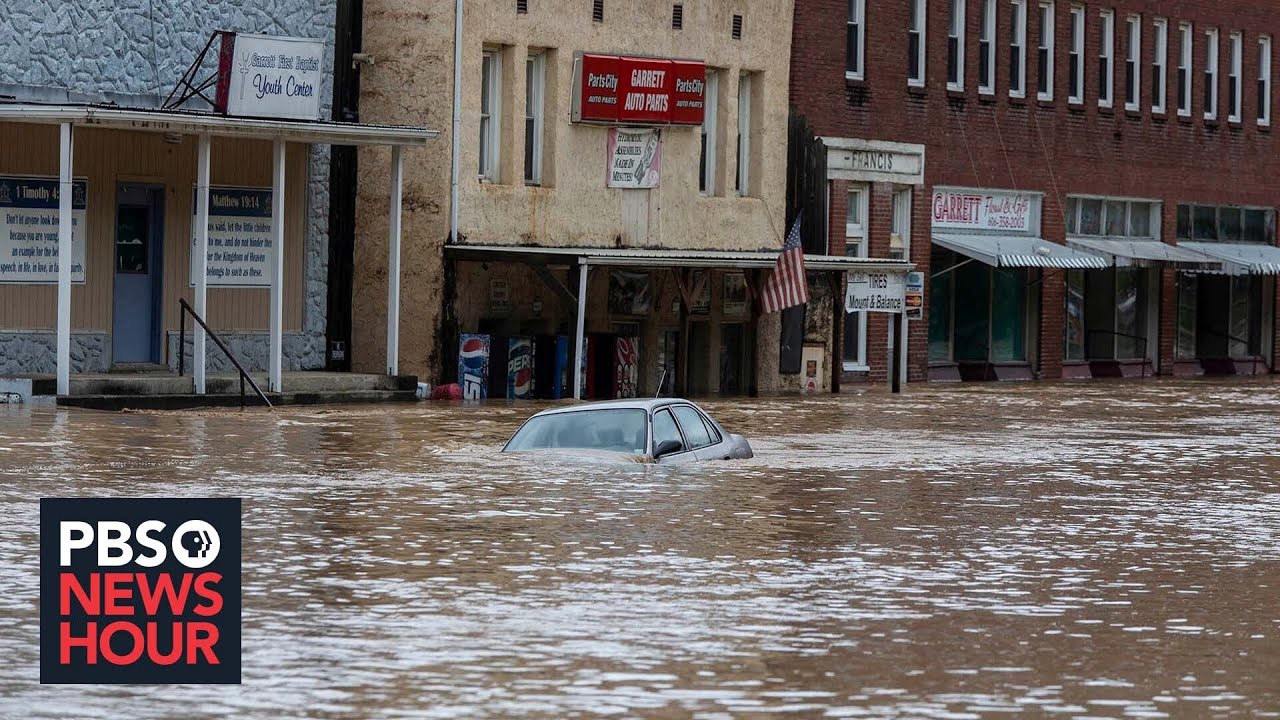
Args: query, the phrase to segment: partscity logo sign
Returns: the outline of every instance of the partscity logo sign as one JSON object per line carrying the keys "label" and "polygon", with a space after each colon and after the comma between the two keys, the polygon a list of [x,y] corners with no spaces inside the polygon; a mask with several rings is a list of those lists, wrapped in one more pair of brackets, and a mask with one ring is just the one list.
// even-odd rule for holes
{"label": "partscity logo sign", "polygon": [[42,683],[238,684],[240,680],[241,503],[239,499],[83,499],[43,498],[40,513],[40,674]]}

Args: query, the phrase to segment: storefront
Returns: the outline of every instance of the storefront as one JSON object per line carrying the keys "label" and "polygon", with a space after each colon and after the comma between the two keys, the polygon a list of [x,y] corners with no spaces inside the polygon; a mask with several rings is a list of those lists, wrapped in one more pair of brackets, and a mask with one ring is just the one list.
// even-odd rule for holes
{"label": "storefront", "polygon": [[1161,204],[1153,200],[1077,195],[1068,197],[1066,209],[1067,244],[1105,260],[1105,268],[1067,273],[1066,284],[1063,374],[1067,378],[1147,376],[1160,372],[1159,345],[1161,271],[1167,269],[1198,272],[1221,270],[1221,263],[1203,254],[1161,242]]}
{"label": "storefront", "polygon": [[929,356],[931,380],[982,380],[1029,379],[1035,376],[1038,353],[1041,284],[1045,271],[1074,271],[1105,266],[1103,260],[1042,239],[1040,232],[1042,197],[1039,193],[998,190],[939,187],[933,191],[929,308]]}
{"label": "storefront", "polygon": [[1181,204],[1177,208],[1177,246],[1220,260],[1224,266],[1220,273],[1179,272],[1177,276],[1177,330],[1175,346],[1176,373],[1186,375],[1211,374],[1258,374],[1272,371],[1276,277],[1280,270],[1280,248],[1275,247],[1275,210],[1267,208]]}

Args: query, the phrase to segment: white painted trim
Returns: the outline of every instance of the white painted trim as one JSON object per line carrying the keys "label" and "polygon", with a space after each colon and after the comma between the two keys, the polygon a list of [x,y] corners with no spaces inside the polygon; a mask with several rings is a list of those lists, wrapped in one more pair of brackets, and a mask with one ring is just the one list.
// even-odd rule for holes
{"label": "white painted trim", "polygon": [[392,147],[389,207],[388,273],[387,348],[386,360],[388,376],[398,375],[401,254],[403,175],[403,159],[400,147]]}
{"label": "white painted trim", "polygon": [[[196,246],[193,251],[196,255],[196,276],[194,280],[194,310],[201,319],[206,318],[207,304],[207,260],[210,192],[211,141],[209,134],[200,134],[198,142],[198,149],[196,201]],[[207,357],[206,352],[206,333],[200,323],[194,323],[193,334],[193,382],[195,394],[204,395],[206,391]],[[185,348],[179,347],[178,352],[185,353]]]}
{"label": "white painted trim", "polygon": [[268,367],[269,392],[282,393],[282,349],[284,261],[284,242],[286,158],[286,145],[284,140],[276,139],[273,146],[273,168],[272,211],[273,241],[269,298],[269,315],[270,343]]}
{"label": "white painted trim", "polygon": [[58,272],[56,353],[56,374],[57,394],[62,396],[69,395],[71,322],[71,282],[73,214],[73,173],[74,129],[72,123],[64,122],[60,128],[58,251],[59,255]]}

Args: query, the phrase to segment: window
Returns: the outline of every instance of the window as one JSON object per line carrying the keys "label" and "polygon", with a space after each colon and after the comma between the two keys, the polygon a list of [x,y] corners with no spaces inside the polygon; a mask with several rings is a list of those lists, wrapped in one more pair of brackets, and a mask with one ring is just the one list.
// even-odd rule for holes
{"label": "window", "polygon": [[855,80],[862,80],[864,76],[864,32],[865,0],[848,0],[848,10],[846,48],[846,77]]}
{"label": "window", "polygon": [[492,182],[499,182],[499,133],[501,122],[500,100],[501,74],[500,52],[496,50],[485,50],[482,59],[479,171],[480,179]]}
{"label": "window", "polygon": [[684,448],[684,442],[679,429],[670,411],[666,410],[660,410],[654,414],[652,426],[653,438],[653,452],[665,441],[672,440],[681,443],[682,451],[690,448]]}
{"label": "window", "polygon": [[735,189],[738,196],[748,196],[750,185],[749,169],[751,154],[750,140],[751,128],[752,76],[748,73],[741,73],[738,90],[738,118],[737,163]]}
{"label": "window", "polygon": [[1271,38],[1268,34],[1258,38],[1259,45],[1257,91],[1256,101],[1257,105],[1256,117],[1258,126],[1270,126],[1271,90],[1271,67],[1272,63]]}
{"label": "window", "polygon": [[1066,231],[1068,235],[1108,237],[1113,238],[1153,239],[1158,237],[1158,224],[1159,202],[1078,196],[1068,196],[1066,211]]}
{"label": "window", "polygon": [[1193,40],[1193,33],[1192,26],[1187,23],[1181,23],[1179,27],[1180,41],[1178,69],[1178,87],[1177,91],[1178,115],[1184,117],[1189,117],[1191,112]]}
{"label": "window", "polygon": [[908,32],[908,85],[922,87],[924,83],[925,53],[925,0],[907,0],[910,4],[910,12]]}
{"label": "window", "polygon": [[1205,32],[1206,38],[1206,58],[1204,74],[1204,120],[1217,120],[1218,78],[1219,35],[1217,29],[1210,29]]}
{"label": "window", "polygon": [[962,90],[964,85],[964,28],[966,19],[965,10],[965,0],[950,0],[950,7],[947,49],[947,82],[949,90]]}
{"label": "window", "polygon": [[1273,245],[1275,240],[1275,211],[1267,208],[1181,204],[1177,207],[1177,239],[1214,242],[1241,242]]}
{"label": "window", "polygon": [[1073,104],[1082,104],[1084,99],[1084,81],[1085,66],[1084,62],[1085,50],[1085,8],[1078,6],[1072,6],[1070,13],[1070,45],[1069,68],[1069,102]]}
{"label": "window", "polygon": [[525,183],[538,186],[542,181],[542,166],[544,123],[544,106],[543,102],[545,82],[545,54],[537,53],[528,56],[526,66],[525,154]]}
{"label": "window", "polygon": [[1051,100],[1053,96],[1054,52],[1054,6],[1052,2],[1041,2],[1039,6],[1039,31],[1037,81],[1037,97],[1041,100]]}
{"label": "window", "polygon": [[689,445],[687,449],[694,450],[712,445],[712,438],[698,411],[688,405],[677,405],[672,408],[680,427],[688,441]]}
{"label": "window", "polygon": [[1114,45],[1114,12],[1110,10],[1105,10],[1100,12],[1100,41],[1098,73],[1099,95],[1099,107],[1108,108],[1113,107],[1113,90],[1114,74],[1113,67]]}
{"label": "window", "polygon": [[1082,361],[1086,359],[1085,342],[1085,272],[1081,270],[1069,270],[1065,272],[1066,288],[1065,298],[1066,310],[1066,319],[1064,337],[1064,359],[1071,361]]}
{"label": "window", "polygon": [[1129,111],[1139,111],[1140,96],[1139,68],[1141,45],[1141,17],[1132,15],[1127,17],[1127,37],[1125,73],[1126,77],[1126,98],[1125,109]]}
{"label": "window", "polygon": [[995,47],[996,25],[996,0],[982,0],[982,10],[981,27],[979,39],[978,76],[979,91],[984,94],[993,94],[995,89]]}
{"label": "window", "polygon": [[1197,343],[1198,325],[1197,318],[1199,281],[1195,274],[1184,272],[1177,272],[1177,288],[1178,302],[1177,313],[1176,358],[1181,359],[1194,359],[1197,354]]}
{"label": "window", "polygon": [[718,128],[718,85],[719,73],[714,70],[707,70],[705,92],[704,121],[701,127],[701,149],[699,173],[699,189],[704,195],[717,195],[716,171]]}
{"label": "window", "polygon": [[[868,251],[866,219],[868,212],[868,204],[869,192],[866,186],[856,185],[850,187],[846,195],[845,246],[845,255],[851,257],[868,257]],[[866,355],[866,312],[861,312],[845,313],[843,359],[844,371],[868,371]]]}
{"label": "window", "polygon": [[1240,32],[1232,32],[1229,37],[1229,54],[1228,97],[1228,122],[1239,123],[1242,119],[1242,70],[1243,38]]}
{"label": "window", "polygon": [[1009,50],[1010,84],[1009,93],[1011,97],[1025,97],[1026,70],[1025,66],[1026,50],[1026,16],[1024,0],[1011,0],[1011,34]]}
{"label": "window", "polygon": [[1162,114],[1166,112],[1167,86],[1168,23],[1166,19],[1158,18],[1153,21],[1154,41],[1152,67],[1152,113]]}

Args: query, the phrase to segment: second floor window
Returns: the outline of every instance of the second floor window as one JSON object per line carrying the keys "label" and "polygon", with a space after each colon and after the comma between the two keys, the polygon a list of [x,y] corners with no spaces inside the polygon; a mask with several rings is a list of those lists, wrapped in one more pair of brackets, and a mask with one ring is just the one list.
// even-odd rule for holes
{"label": "second floor window", "polygon": [[996,14],[996,0],[982,0],[982,14],[979,41],[978,76],[979,91],[986,94],[994,94]]}
{"label": "second floor window", "polygon": [[948,43],[947,80],[949,89],[962,90],[964,83],[964,52],[965,0],[950,0],[950,13],[948,35]]}
{"label": "second floor window", "polygon": [[525,184],[538,185],[542,183],[544,120],[544,107],[543,103],[545,82],[546,58],[544,52],[528,55],[526,66],[525,156]]}
{"label": "second floor window", "polygon": [[1243,38],[1240,32],[1233,32],[1229,37],[1229,62],[1228,87],[1228,121],[1238,123],[1242,121],[1242,85],[1241,81],[1242,71]]}
{"label": "second floor window", "polygon": [[484,50],[481,69],[481,111],[479,133],[479,177],[490,182],[498,182],[500,162],[499,147],[499,134],[501,123],[500,98],[500,79],[501,67],[499,50]]}
{"label": "second floor window", "polygon": [[1257,91],[1257,121],[1260,126],[1269,126],[1271,113],[1271,73],[1272,55],[1271,36],[1265,35],[1258,38],[1259,48]]}
{"label": "second floor window", "polygon": [[864,76],[863,64],[864,60],[864,30],[865,0],[848,0],[848,9],[846,47],[846,75],[849,79],[862,80]]}
{"label": "second floor window", "polygon": [[1162,18],[1158,18],[1153,21],[1154,42],[1152,66],[1152,109],[1153,113],[1163,114],[1166,110],[1167,78],[1168,22]]}
{"label": "second floor window", "polygon": [[1139,68],[1141,44],[1141,18],[1137,16],[1128,16],[1127,21],[1127,35],[1125,73],[1126,79],[1126,98],[1125,109],[1131,111],[1138,111],[1140,101]]}
{"label": "second floor window", "polygon": [[704,118],[700,133],[701,141],[699,182],[700,191],[706,195],[716,195],[716,177],[718,106],[718,95],[719,73],[714,70],[707,70],[706,75]]}
{"label": "second floor window", "polygon": [[1037,94],[1039,100],[1051,100],[1053,96],[1054,54],[1054,38],[1055,34],[1054,19],[1054,6],[1052,2],[1041,2],[1039,6],[1039,37],[1037,58],[1038,62],[1037,73]]}
{"label": "second floor window", "polygon": [[914,86],[923,86],[925,81],[925,15],[926,9],[924,0],[907,0],[910,4],[910,14],[908,32],[908,84]]}
{"label": "second floor window", "polygon": [[1010,5],[1011,17],[1011,34],[1009,50],[1010,84],[1009,96],[1021,98],[1025,96],[1026,73],[1025,63],[1026,53],[1026,8],[1024,0],[1012,0]]}
{"label": "second floor window", "polygon": [[1191,116],[1193,35],[1192,25],[1183,22],[1179,27],[1180,40],[1177,85],[1177,111],[1179,116],[1186,117]]}
{"label": "second floor window", "polygon": [[1114,47],[1114,11],[1105,10],[1100,13],[1100,36],[1098,74],[1099,94],[1099,107],[1110,108],[1113,104],[1113,91],[1114,71],[1113,67]]}
{"label": "second floor window", "polygon": [[1209,120],[1216,120],[1217,118],[1219,37],[1217,29],[1206,30],[1206,58],[1204,74],[1204,119]]}
{"label": "second floor window", "polygon": [[1085,35],[1085,8],[1081,6],[1072,6],[1070,13],[1070,45],[1068,77],[1069,102],[1080,105],[1084,100],[1084,71],[1085,63],[1084,59],[1085,51],[1084,43]]}

